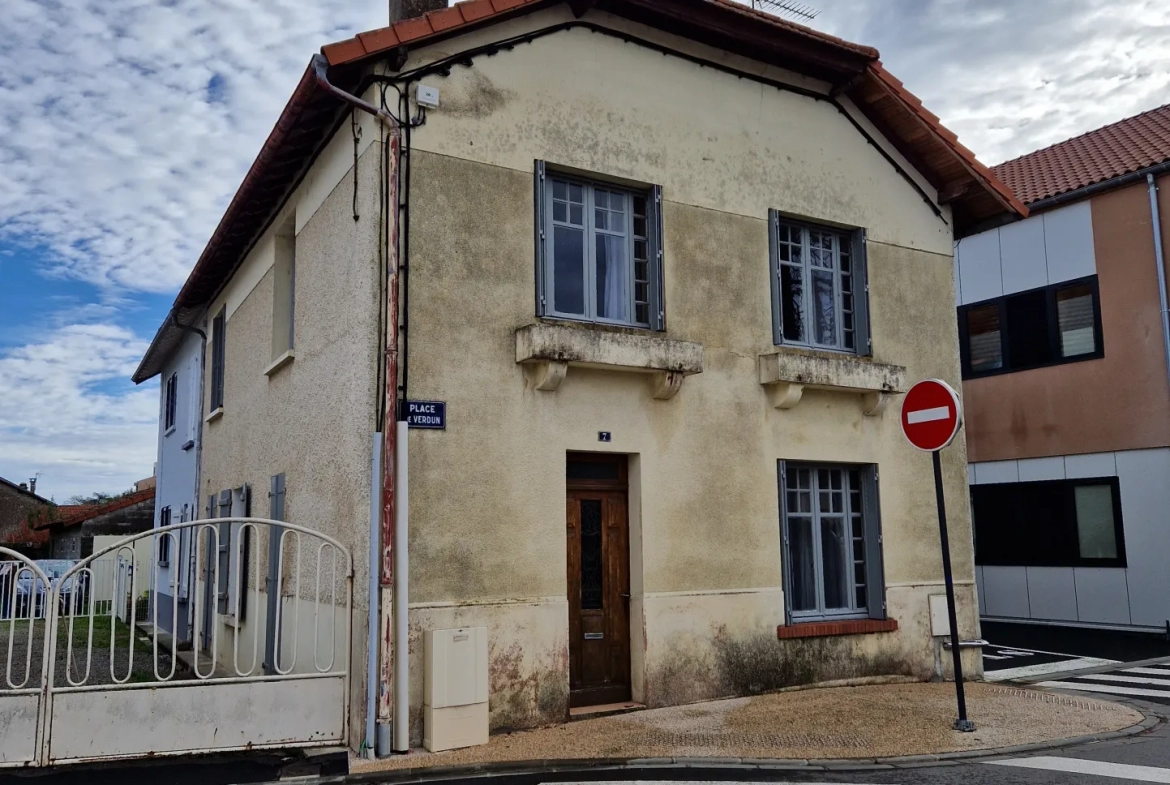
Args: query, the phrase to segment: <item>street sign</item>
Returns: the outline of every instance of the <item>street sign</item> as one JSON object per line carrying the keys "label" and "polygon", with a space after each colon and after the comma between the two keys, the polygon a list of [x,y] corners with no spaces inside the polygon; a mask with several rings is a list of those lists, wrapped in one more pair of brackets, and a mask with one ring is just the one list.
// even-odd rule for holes
{"label": "street sign", "polygon": [[417,429],[445,430],[446,410],[446,403],[434,401],[407,401],[406,414],[406,421],[410,429]]}
{"label": "street sign", "polygon": [[903,401],[901,419],[903,432],[912,445],[923,451],[935,452],[944,448],[952,442],[962,423],[962,407],[957,393],[945,382],[935,379],[928,379],[917,383],[908,391]]}
{"label": "street sign", "polygon": [[971,732],[977,728],[967,716],[951,562],[944,495],[940,451],[953,441],[962,423],[962,408],[957,393],[945,382],[935,379],[927,379],[914,384],[903,399],[901,419],[902,429],[909,442],[918,449],[931,453],[935,485],[944,578],[958,712],[953,728],[958,731]]}

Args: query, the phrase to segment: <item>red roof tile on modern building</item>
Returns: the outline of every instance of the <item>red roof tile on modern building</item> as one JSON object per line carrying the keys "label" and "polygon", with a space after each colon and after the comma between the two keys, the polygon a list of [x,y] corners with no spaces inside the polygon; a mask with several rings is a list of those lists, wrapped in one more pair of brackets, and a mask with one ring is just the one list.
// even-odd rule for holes
{"label": "red roof tile on modern building", "polygon": [[1013,190],[1027,204],[1070,192],[1150,167],[1170,160],[1170,103],[995,166],[992,171]]}

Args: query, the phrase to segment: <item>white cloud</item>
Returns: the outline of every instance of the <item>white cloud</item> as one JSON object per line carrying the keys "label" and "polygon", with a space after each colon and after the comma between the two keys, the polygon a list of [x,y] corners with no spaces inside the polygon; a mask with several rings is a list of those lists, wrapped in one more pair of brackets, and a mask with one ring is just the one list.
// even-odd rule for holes
{"label": "white cloud", "polygon": [[0,356],[0,460],[0,476],[20,483],[33,468],[42,473],[37,492],[61,502],[72,495],[126,490],[134,480],[152,475],[158,418],[158,389],[155,383],[128,392],[111,393],[101,389],[106,383],[123,381],[132,373],[148,344],[127,330],[109,325],[75,324],[59,327],[41,342],[16,348]]}
{"label": "white cloud", "polygon": [[1075,136],[1170,101],[1170,4],[1162,0],[904,0],[892,3],[867,0],[819,0],[813,3],[824,11],[815,24],[819,29],[880,48],[885,65],[986,163],[995,164]]}
{"label": "white cloud", "polygon": [[181,284],[312,55],[322,44],[385,23],[386,7],[382,0],[80,0],[3,0],[3,22],[0,26],[0,240],[43,243],[56,252],[61,272],[109,288],[170,292]]}

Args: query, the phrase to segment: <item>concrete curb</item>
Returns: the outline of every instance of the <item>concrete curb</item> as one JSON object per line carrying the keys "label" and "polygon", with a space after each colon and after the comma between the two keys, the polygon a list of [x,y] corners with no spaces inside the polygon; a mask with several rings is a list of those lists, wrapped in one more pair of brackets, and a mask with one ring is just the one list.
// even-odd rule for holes
{"label": "concrete curb", "polygon": [[965,761],[1013,756],[1123,738],[1147,731],[1158,725],[1161,720],[1157,716],[1130,705],[1144,715],[1143,721],[1121,730],[1092,735],[1007,747],[944,753],[880,758],[838,759],[771,759],[720,757],[605,758],[599,759],[564,759],[498,762],[458,766],[363,772],[341,777],[319,778],[317,784],[372,785],[376,783],[421,783],[447,780],[590,771],[643,771],[680,769],[735,770],[768,772],[775,771],[873,771],[957,765]]}

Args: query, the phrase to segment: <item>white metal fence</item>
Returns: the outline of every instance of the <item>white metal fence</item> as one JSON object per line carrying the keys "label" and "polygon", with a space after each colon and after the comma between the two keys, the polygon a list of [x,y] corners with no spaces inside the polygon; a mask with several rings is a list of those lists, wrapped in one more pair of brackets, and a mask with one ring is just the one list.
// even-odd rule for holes
{"label": "white metal fence", "polygon": [[[224,518],[181,523],[130,537],[75,563],[55,578],[29,560],[0,547],[0,657],[5,657],[5,679],[0,692],[0,726],[0,767],[226,750],[339,744],[347,742],[353,567],[350,552],[333,538],[301,526],[263,519]],[[181,554],[191,578],[182,598],[172,579],[160,579],[159,544],[169,538],[169,554]],[[135,546],[148,537],[154,540],[148,569],[135,568]],[[193,632],[188,643],[176,634],[179,628]]]}

